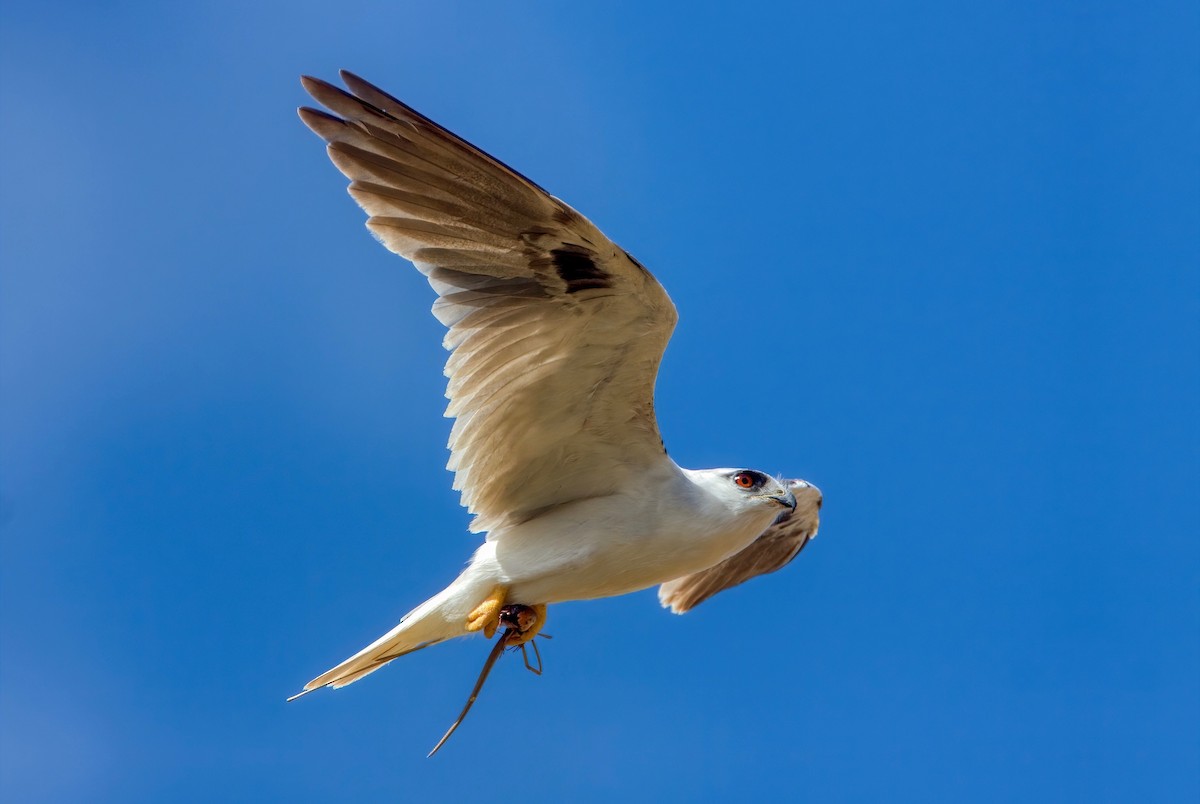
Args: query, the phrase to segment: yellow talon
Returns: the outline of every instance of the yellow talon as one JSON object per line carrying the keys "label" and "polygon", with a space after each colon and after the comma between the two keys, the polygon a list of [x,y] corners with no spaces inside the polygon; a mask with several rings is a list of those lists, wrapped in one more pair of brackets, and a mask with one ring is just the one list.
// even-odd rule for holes
{"label": "yellow talon", "polygon": [[499,615],[507,594],[507,588],[498,585],[491,592],[488,597],[475,608],[467,617],[466,630],[470,632],[482,630],[486,638],[490,639],[494,636],[499,624]]}

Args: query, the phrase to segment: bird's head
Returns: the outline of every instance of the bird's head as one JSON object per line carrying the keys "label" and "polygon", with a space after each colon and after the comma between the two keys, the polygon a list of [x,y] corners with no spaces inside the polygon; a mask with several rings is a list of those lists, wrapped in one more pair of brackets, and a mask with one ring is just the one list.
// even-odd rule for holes
{"label": "bird's head", "polygon": [[756,470],[723,468],[693,472],[693,481],[715,496],[728,508],[739,513],[764,513],[770,511],[776,514],[789,514],[796,510],[798,503],[796,491],[801,487],[793,484],[803,484],[804,488],[816,489],[805,482],[784,480]]}

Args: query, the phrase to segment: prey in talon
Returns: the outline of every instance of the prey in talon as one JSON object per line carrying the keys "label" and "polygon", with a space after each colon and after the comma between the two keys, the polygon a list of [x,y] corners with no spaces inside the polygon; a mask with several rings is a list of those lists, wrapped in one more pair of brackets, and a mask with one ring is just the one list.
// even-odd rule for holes
{"label": "prey in talon", "polygon": [[[408,653],[476,633],[496,640],[457,727],[504,648],[522,648],[529,669],[541,671],[536,642],[549,604],[622,595],[657,586],[661,606],[682,614],[720,591],[788,564],[817,532],[822,495],[814,485],[745,467],[685,469],[669,458],[655,417],[654,386],[663,352],[679,319],[674,305],[655,275],[580,213],[517,171],[359,77],[343,71],[344,88],[306,76],[302,86],[322,108],[300,108],[300,119],[326,143],[328,156],[349,182],[349,193],[368,215],[367,227],[386,248],[412,262],[437,295],[432,312],[446,329],[449,435],[449,468],[480,542],[465,569],[440,592],[416,607],[386,634],[306,684],[300,694],[350,685]],[[792,333],[770,323],[745,324],[735,331],[741,360],[764,378],[806,369]],[[785,401],[749,396],[730,415],[714,414],[713,422],[734,434],[771,432],[786,445],[798,423]],[[791,295],[797,287],[796,273],[774,264],[758,272],[747,262],[745,294]],[[783,623],[789,612],[759,613],[758,621]],[[671,265],[672,274],[686,283],[689,266]],[[347,283],[356,277],[339,259],[336,269]]]}
{"label": "prey in talon", "polygon": [[[455,721],[427,756],[432,758],[461,724],[471,709],[499,656],[507,648],[521,648],[527,669],[540,676],[542,672],[540,652],[533,640],[545,619],[546,605],[530,606],[515,604],[501,607],[496,625],[505,629],[489,654],[464,707]],[[525,646],[527,642],[533,647],[537,661],[537,669],[531,666],[525,653]]]}
{"label": "prey in talon", "polygon": [[[500,622],[512,632],[511,637],[507,637],[506,646],[514,651],[520,648],[526,669],[540,676],[542,672],[542,662],[539,649],[535,637],[540,636],[545,639],[551,639],[550,635],[540,631],[546,617],[546,605],[532,607],[519,605],[505,607],[500,613]],[[530,664],[526,648],[527,644],[533,650],[537,664],[536,667]]]}

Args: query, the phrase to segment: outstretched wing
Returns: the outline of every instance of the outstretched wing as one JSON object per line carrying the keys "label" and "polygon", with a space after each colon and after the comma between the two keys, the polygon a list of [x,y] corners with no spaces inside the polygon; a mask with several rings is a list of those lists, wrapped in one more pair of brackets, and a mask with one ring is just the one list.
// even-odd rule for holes
{"label": "outstretched wing", "polygon": [[787,481],[797,500],[797,509],[783,514],[749,546],[709,569],[676,579],[660,586],[658,595],[660,604],[678,614],[684,613],[721,591],[738,585],[754,577],[777,571],[792,561],[816,534],[818,529],[821,494],[815,487],[802,480]]}
{"label": "outstretched wing", "polygon": [[653,407],[653,387],[662,353],[678,318],[674,306],[654,277],[580,214],[504,164],[356,76],[342,72],[349,93],[317,79],[303,78],[304,88],[335,115],[309,108],[299,109],[302,120],[328,143],[329,158],[351,181],[349,192],[369,215],[368,227],[388,249],[412,261],[439,294],[432,312],[447,328],[448,415],[456,418],[450,437],[450,464],[476,533],[524,521],[555,505],[610,494],[649,464],[666,459]]}

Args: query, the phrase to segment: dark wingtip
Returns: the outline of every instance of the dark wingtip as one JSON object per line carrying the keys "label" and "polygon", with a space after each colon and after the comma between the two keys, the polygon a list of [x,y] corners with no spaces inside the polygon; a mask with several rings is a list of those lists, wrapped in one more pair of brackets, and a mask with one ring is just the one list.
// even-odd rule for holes
{"label": "dark wingtip", "polygon": [[326,105],[330,104],[324,99],[330,96],[346,98],[362,103],[356,97],[342,88],[322,79],[311,76],[305,75],[300,77],[302,86],[313,98]]}
{"label": "dark wingtip", "polygon": [[300,81],[305,90],[311,94],[313,90],[313,87],[326,87],[331,85],[319,78],[305,74],[300,76]]}
{"label": "dark wingtip", "polygon": [[340,122],[344,122],[342,119],[323,110],[312,107],[305,106],[297,107],[297,112],[301,119],[307,121],[308,118],[313,117]]}
{"label": "dark wingtip", "polygon": [[300,120],[312,131],[327,142],[331,142],[330,124],[345,126],[345,121],[322,110],[309,107],[298,107],[297,112]]}
{"label": "dark wingtip", "polygon": [[407,114],[433,125],[437,125],[407,104],[368,81],[347,70],[340,70],[339,75],[349,91],[362,101],[394,115],[396,110],[388,108],[393,105]]}
{"label": "dark wingtip", "polygon": [[390,98],[393,97],[381,89],[358,75],[348,70],[342,69],[339,72],[339,76],[343,83],[353,92],[357,92],[356,87],[364,87],[370,90]]}

